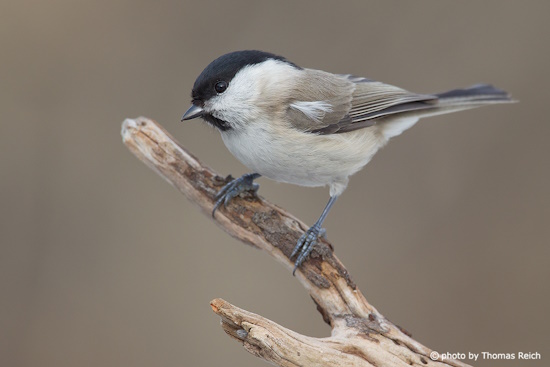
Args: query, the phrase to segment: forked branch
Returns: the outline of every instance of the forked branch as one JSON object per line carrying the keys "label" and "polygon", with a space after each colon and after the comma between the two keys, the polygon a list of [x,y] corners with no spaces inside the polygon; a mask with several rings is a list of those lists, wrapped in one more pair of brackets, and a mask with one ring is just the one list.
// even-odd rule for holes
{"label": "forked branch", "polygon": [[[221,317],[223,329],[231,336],[240,341],[249,352],[279,366],[469,366],[457,360],[434,360],[430,358],[431,350],[413,339],[405,332],[382,316],[363,296],[340,261],[334,255],[330,243],[323,239],[319,243],[311,256],[296,273],[296,277],[310,294],[323,318],[332,328],[331,336],[326,338],[314,338],[301,335],[260,316],[238,308],[221,299],[211,301],[212,310]],[[213,207],[215,194],[230,179],[219,176],[209,168],[203,165],[180,145],[158,123],[143,117],[135,119],[128,119],[123,122],[121,135],[125,144],[136,156],[175,187],[202,210],[209,218]],[[233,199],[227,207],[217,211],[214,221],[230,235],[248,244],[267,252],[291,272],[294,264],[288,258],[296,242],[308,227],[293,215],[261,198],[250,195]]]}

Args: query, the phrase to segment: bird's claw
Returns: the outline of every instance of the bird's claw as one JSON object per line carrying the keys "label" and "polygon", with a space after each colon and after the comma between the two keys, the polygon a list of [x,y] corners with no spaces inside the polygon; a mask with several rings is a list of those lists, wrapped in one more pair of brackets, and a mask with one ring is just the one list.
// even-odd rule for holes
{"label": "bird's claw", "polygon": [[318,224],[316,224],[310,228],[301,236],[296,245],[290,257],[291,259],[298,254],[297,258],[294,265],[293,274],[294,275],[298,267],[303,263],[314,248],[320,236],[325,237],[327,231]]}
{"label": "bird's claw", "polygon": [[251,174],[246,174],[239,178],[233,180],[226,184],[222,188],[215,197],[216,202],[213,208],[212,213],[212,217],[214,217],[216,211],[221,205],[223,202],[224,207],[228,204],[230,200],[237,196],[246,191],[250,191],[256,193],[259,188],[259,184],[252,182],[261,175],[253,173]]}

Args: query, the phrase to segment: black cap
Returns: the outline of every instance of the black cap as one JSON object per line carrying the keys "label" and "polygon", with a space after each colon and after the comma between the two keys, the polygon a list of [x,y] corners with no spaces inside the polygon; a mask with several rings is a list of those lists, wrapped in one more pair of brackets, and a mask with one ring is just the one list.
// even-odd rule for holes
{"label": "black cap", "polygon": [[243,67],[260,63],[270,59],[279,60],[287,63],[297,68],[298,66],[290,62],[283,57],[266,52],[254,50],[243,50],[229,53],[219,57],[210,63],[202,72],[195,81],[192,92],[193,103],[201,106],[203,102],[208,100],[217,94],[215,87],[216,83],[222,81],[229,83],[233,78]]}

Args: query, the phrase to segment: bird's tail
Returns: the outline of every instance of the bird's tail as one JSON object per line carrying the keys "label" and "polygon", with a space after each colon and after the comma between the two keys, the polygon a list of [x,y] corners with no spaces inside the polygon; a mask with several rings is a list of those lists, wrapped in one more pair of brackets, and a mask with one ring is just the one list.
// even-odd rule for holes
{"label": "bird's tail", "polygon": [[433,95],[439,98],[433,101],[427,101],[427,105],[433,104],[432,106],[422,111],[418,111],[418,117],[421,118],[454,112],[493,104],[512,103],[517,101],[511,99],[510,95],[505,91],[498,89],[491,85],[485,84],[478,84],[462,89],[456,89]]}
{"label": "bird's tail", "polygon": [[492,104],[509,103],[515,102],[508,93],[504,91],[487,84],[479,84],[462,89],[456,89],[434,95],[437,99],[418,102],[413,102],[404,104],[391,108],[393,111],[388,111],[386,118],[379,124],[383,135],[388,139],[398,135],[403,131],[411,127],[421,118],[450,113]]}
{"label": "bird's tail", "polygon": [[452,108],[456,107],[462,109],[459,107],[468,108],[473,108],[479,106],[490,104],[515,102],[510,97],[508,93],[504,91],[487,84],[478,84],[476,85],[462,89],[456,89],[442,93],[435,94],[438,98],[436,105],[441,108]]}

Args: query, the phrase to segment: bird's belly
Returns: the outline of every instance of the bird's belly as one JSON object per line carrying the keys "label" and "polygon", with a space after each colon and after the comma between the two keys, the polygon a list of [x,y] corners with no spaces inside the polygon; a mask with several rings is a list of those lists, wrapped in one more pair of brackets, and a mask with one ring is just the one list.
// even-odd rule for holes
{"label": "bird's belly", "polygon": [[276,181],[290,183],[305,186],[323,186],[342,181],[347,181],[347,177],[361,169],[372,157],[377,150],[386,142],[375,130],[363,129],[348,133],[329,135],[318,135],[293,131],[277,134],[260,127],[255,129],[251,127],[243,131],[236,132],[232,131],[222,132],[222,138],[225,144],[232,154],[251,170]]}

